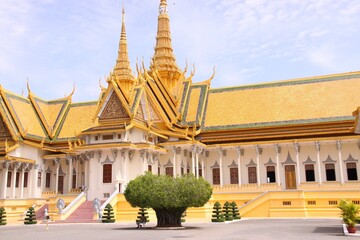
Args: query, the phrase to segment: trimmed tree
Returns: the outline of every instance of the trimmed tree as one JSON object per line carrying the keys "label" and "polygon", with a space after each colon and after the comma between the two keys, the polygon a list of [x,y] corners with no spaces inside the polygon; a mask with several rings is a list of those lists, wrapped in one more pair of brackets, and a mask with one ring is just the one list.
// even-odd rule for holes
{"label": "trimmed tree", "polygon": [[0,227],[1,225],[5,225],[7,224],[6,217],[6,212],[4,208],[2,207],[0,207]]}
{"label": "trimmed tree", "polygon": [[239,210],[236,203],[234,201],[231,203],[232,213],[233,219],[241,219],[240,215]]}
{"label": "trimmed tree", "polygon": [[225,221],[224,216],[222,212],[222,208],[220,203],[218,202],[216,202],[213,207],[213,211],[212,211],[213,213],[211,221],[214,222],[223,222]]}
{"label": "trimmed tree", "polygon": [[124,194],[127,201],[134,207],[151,208],[155,211],[157,219],[157,227],[181,227],[181,216],[188,207],[201,207],[209,200],[212,194],[212,189],[209,183],[202,178],[197,179],[194,175],[186,175],[174,178],[164,175],[154,175],[148,171],[145,175],[139,176],[135,179],[129,182]]}
{"label": "trimmed tree", "polygon": [[148,213],[146,208],[140,208],[138,214],[136,222],[143,222],[141,221],[146,220],[145,222],[149,222],[149,218]]}
{"label": "trimmed tree", "polygon": [[25,224],[35,224],[37,223],[36,218],[36,216],[35,211],[33,207],[30,207],[26,214],[26,216],[24,220],[25,220],[24,223]]}
{"label": "trimmed tree", "polygon": [[226,201],[223,207],[224,216],[226,221],[231,221],[233,220],[232,209],[232,208],[229,202],[227,201]]}
{"label": "trimmed tree", "polygon": [[102,218],[102,222],[105,223],[114,223],[115,221],[113,209],[110,203],[108,203],[104,209],[104,212]]}

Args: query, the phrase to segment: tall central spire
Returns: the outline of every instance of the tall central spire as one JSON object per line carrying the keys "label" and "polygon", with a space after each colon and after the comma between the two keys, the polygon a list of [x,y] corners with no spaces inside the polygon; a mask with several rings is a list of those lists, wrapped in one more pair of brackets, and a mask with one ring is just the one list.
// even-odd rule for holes
{"label": "tall central spire", "polygon": [[134,80],[134,76],[133,76],[128,55],[128,48],[126,35],[125,22],[125,10],[123,5],[122,14],[122,26],[120,40],[119,44],[118,55],[114,69],[114,73],[116,76],[118,83],[119,84],[123,84],[126,89],[131,86],[126,86],[128,85],[132,85],[132,84]]}
{"label": "tall central spire", "polygon": [[156,42],[155,53],[153,57],[153,63],[150,65],[156,65],[160,71],[167,71],[172,73],[180,71],[178,67],[174,56],[173,51],[171,40],[170,25],[170,21],[169,17],[167,13],[167,0],[161,0],[160,3],[159,9],[158,24]]}

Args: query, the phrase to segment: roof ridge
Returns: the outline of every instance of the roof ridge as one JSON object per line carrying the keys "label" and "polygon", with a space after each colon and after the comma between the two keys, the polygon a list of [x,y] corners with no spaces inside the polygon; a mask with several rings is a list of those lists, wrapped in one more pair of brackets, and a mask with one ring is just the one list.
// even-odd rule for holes
{"label": "roof ridge", "polygon": [[302,78],[297,78],[288,80],[284,80],[269,82],[250,84],[241,85],[228,87],[216,88],[212,88],[208,90],[212,93],[216,93],[218,92],[229,91],[239,90],[254,89],[261,88],[276,87],[292,85],[296,85],[314,83],[330,81],[344,80],[349,79],[360,77],[360,71],[355,71],[357,72],[349,72],[337,74],[331,74],[327,75],[317,76]]}

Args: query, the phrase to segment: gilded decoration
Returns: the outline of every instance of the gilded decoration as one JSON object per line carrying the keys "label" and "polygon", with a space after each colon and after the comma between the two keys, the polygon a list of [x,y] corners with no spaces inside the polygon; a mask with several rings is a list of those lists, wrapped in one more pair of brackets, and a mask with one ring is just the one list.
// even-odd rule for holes
{"label": "gilded decoration", "polygon": [[137,110],[136,116],[135,117],[139,119],[142,119],[143,121],[144,117],[143,110],[142,111],[142,106],[140,105]]}
{"label": "gilded decoration", "polygon": [[0,138],[7,139],[7,138],[11,138],[11,135],[2,118],[0,116]]}
{"label": "gilded decoration", "polygon": [[120,101],[116,95],[115,92],[113,92],[105,108],[100,117],[100,119],[107,119],[124,118],[128,117],[128,115],[126,111],[122,105]]}
{"label": "gilded decoration", "polygon": [[156,113],[154,108],[150,102],[150,101],[147,102],[149,103],[148,106],[149,104],[148,109],[149,117],[152,121],[156,122],[160,122],[162,120],[158,117],[157,113]]}

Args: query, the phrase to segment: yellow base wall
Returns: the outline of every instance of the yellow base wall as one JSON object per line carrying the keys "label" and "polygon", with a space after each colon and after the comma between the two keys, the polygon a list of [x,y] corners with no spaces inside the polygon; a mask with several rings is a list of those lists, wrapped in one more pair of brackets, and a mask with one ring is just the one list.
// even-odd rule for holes
{"label": "yellow base wall", "polygon": [[7,223],[8,225],[12,225],[23,224],[26,212],[29,208],[34,206],[35,211],[36,211],[44,205],[46,201],[45,199],[4,199],[0,200],[0,207],[4,207],[6,212],[6,217]]}
{"label": "yellow base wall", "polygon": [[[349,199],[360,205],[360,192],[357,188],[349,190],[343,187],[341,190],[328,189],[320,190],[298,190],[280,191],[276,190],[272,191],[236,192],[234,191],[226,193],[222,192],[215,192],[207,204],[200,208],[187,208],[185,222],[210,222],[212,214],[213,206],[217,201],[223,206],[226,201],[230,202],[235,201],[238,206],[241,217],[257,217],[261,218],[272,217],[286,217],[291,218],[298,217],[305,218],[326,217],[339,218],[339,213],[338,204],[340,199]],[[22,224],[23,215],[28,208],[35,205],[35,211],[46,203],[49,205],[49,212],[52,219],[58,220],[56,204],[58,197],[51,197],[47,200],[43,199],[29,199],[25,200],[13,199],[0,200],[0,207],[4,207],[7,213],[7,220],[8,224]],[[138,214],[139,208],[133,208],[126,200],[123,194],[118,194],[110,203],[114,209],[115,217],[117,222],[132,222],[135,224]],[[148,209],[149,220],[153,223],[157,221],[155,212],[151,209]],[[62,196],[67,206],[77,195],[69,195],[67,196]]]}
{"label": "yellow base wall", "polygon": [[[186,210],[186,222],[210,222],[211,218],[213,205],[218,201],[223,205],[227,201],[231,202],[234,201],[237,203],[241,217],[255,217],[259,218],[274,217],[296,218],[315,217],[330,217],[335,218],[339,217],[339,212],[337,205],[340,199],[350,199],[360,204],[360,191],[352,190],[346,190],[336,191],[332,190],[326,191],[311,191],[296,190],[292,191],[275,191],[247,193],[214,193],[208,203],[204,206],[200,208],[190,208]],[[135,222],[138,214],[138,208],[132,208],[123,195],[119,194],[116,201],[116,220],[119,222]],[[150,222],[156,223],[156,216],[154,210],[148,209]]]}

